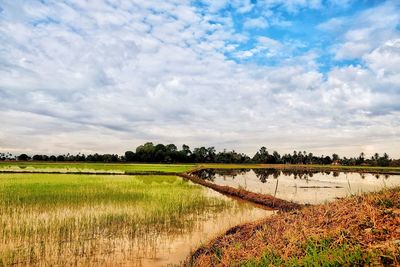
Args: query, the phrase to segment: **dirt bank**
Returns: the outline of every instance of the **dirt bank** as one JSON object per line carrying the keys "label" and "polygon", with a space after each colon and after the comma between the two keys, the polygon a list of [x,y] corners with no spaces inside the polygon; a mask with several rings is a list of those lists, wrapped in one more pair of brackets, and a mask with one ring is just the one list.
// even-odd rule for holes
{"label": "dirt bank", "polygon": [[311,263],[316,266],[321,265],[392,265],[398,266],[400,262],[400,188],[399,188],[342,199],[328,204],[312,206],[290,212],[284,212],[265,219],[261,221],[235,227],[229,230],[223,235],[196,250],[186,262],[187,266],[227,266],[238,265],[257,266],[280,265],[287,266],[296,265],[303,266]]}
{"label": "dirt bank", "polygon": [[273,197],[273,196],[256,193],[242,189],[238,189],[227,186],[223,186],[212,183],[200,178],[199,178],[192,174],[178,174],[182,177],[190,180],[195,183],[208,187],[218,192],[245,200],[258,204],[262,205],[268,208],[284,211],[296,210],[304,207],[304,205],[299,204],[281,199]]}

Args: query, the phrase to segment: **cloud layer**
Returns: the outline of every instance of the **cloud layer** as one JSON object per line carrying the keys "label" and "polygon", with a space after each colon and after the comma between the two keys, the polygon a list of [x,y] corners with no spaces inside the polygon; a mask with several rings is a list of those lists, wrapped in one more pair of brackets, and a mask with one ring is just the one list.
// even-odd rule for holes
{"label": "cloud layer", "polygon": [[[0,1],[0,150],[14,152],[62,153],[67,152],[107,152],[120,153],[147,141],[181,144],[185,143],[192,146],[207,145],[253,153],[262,145],[284,152],[295,150],[310,150],[316,153],[352,155],[363,151],[367,153],[387,151],[389,155],[399,157],[400,137],[400,9],[396,2],[389,1],[373,6],[358,8],[357,3],[338,1],[203,1],[137,1],[97,0],[90,1]],[[325,12],[329,8],[337,10],[336,16],[320,18],[301,36],[296,33],[298,25],[308,15]]]}

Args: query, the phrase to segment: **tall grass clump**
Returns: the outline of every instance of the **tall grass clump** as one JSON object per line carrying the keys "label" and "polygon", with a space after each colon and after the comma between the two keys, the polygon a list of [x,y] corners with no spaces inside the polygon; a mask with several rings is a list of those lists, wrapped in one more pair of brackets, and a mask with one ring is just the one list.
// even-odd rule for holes
{"label": "tall grass clump", "polygon": [[217,212],[228,207],[229,203],[221,199],[204,195],[204,189],[173,176],[103,176],[44,174],[0,174],[0,266],[21,265],[50,265],[103,264],[110,261],[114,264],[130,262],[139,255],[143,256],[153,253],[156,249],[155,244],[164,238],[191,231],[195,222],[212,211]]}

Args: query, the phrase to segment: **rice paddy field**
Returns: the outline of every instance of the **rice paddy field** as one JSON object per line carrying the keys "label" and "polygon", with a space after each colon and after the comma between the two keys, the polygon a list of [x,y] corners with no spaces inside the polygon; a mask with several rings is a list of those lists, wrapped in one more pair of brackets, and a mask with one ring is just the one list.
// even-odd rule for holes
{"label": "rice paddy field", "polygon": [[119,265],[132,266],[178,264],[197,246],[211,237],[250,218],[265,217],[268,212],[228,198],[175,176],[74,175],[70,174],[0,174],[0,266],[64,266],[68,265],[91,266],[104,266]]}
{"label": "rice paddy field", "polygon": [[119,173],[144,173],[148,172],[161,173],[179,173],[188,171],[194,169],[196,165],[194,164],[133,164],[103,163],[66,163],[30,162],[0,162],[0,171],[39,172],[96,172]]}
{"label": "rice paddy field", "polygon": [[211,163],[203,164],[190,163],[186,164],[152,164],[144,163],[140,164],[136,163],[117,163],[63,162],[37,162],[31,161],[27,162],[15,161],[0,162],[0,172],[42,172],[79,173],[91,173],[138,174],[145,174],[149,173],[158,174],[162,174],[169,173],[174,174],[188,172],[196,170],[209,168],[214,169],[262,169],[266,168],[285,169],[318,170],[318,171],[333,170],[355,172],[388,173],[391,174],[400,174],[400,167],[359,166],[343,166],[317,165],[263,164],[215,164]]}
{"label": "rice paddy field", "polygon": [[[181,264],[191,253],[214,238],[223,234],[229,229],[238,225],[250,223],[271,216],[276,211],[266,210],[250,203],[228,197],[175,175],[207,167],[215,168],[219,167],[220,171],[243,172],[244,168],[252,168],[257,175],[267,171],[267,165],[248,165],[210,164],[206,165],[186,164],[125,164],[77,163],[2,162],[0,166],[0,225],[0,266],[161,266]],[[264,179],[265,175],[250,177],[241,180],[240,175],[235,175],[233,180],[241,188],[269,194],[279,194],[283,189],[287,190],[292,189],[294,183],[305,182],[297,187],[308,192],[320,190],[325,197],[332,186],[309,185],[312,179],[292,179],[290,184],[278,186],[277,179]],[[357,179],[363,182],[385,182],[384,187],[398,176],[388,179],[387,173],[378,179],[376,174],[358,174]],[[334,186],[335,192],[342,188],[355,188],[347,179],[347,184]],[[289,166],[279,165],[274,173],[283,172],[284,168],[304,168],[300,166]],[[225,183],[230,180],[226,177],[220,181],[216,175],[214,183]],[[255,190],[250,183],[256,177]],[[330,177],[329,183],[336,181],[338,177]],[[388,170],[392,173],[399,173],[397,168]],[[372,191],[379,190],[379,186],[373,186]],[[373,172],[379,169],[364,169]],[[348,179],[348,170],[343,169]],[[243,167],[239,170],[225,170],[238,168]],[[270,182],[271,190],[267,190]],[[281,176],[282,182],[287,181]]]}

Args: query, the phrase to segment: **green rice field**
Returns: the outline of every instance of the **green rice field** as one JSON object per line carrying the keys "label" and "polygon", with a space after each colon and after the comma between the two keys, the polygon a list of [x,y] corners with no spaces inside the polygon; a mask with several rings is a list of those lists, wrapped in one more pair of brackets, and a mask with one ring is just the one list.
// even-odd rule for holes
{"label": "green rice field", "polygon": [[156,253],[160,240],[194,230],[196,221],[213,213],[219,213],[229,208],[232,203],[220,197],[207,195],[205,189],[174,176],[134,176],[50,174],[0,174],[0,266],[25,266],[38,265],[42,266],[67,265],[136,265],[138,256]]}
{"label": "green rice field", "polygon": [[109,163],[55,162],[31,162],[8,161],[6,162],[0,162],[0,172],[47,172],[70,173],[95,173],[134,174],[177,174],[199,169],[217,168],[218,169],[237,169],[246,168],[250,169],[265,168],[292,169],[310,169],[322,171],[327,170],[331,170],[363,172],[385,173],[400,174],[400,167],[359,166],[337,166],[325,165],[271,164],[216,164],[212,163],[202,164],[148,164],[126,163]]}
{"label": "green rice field", "polygon": [[27,172],[32,171],[36,172],[40,171],[47,172],[102,172],[123,173],[127,172],[138,173],[142,172],[171,173],[179,173],[188,171],[195,168],[196,164],[133,164],[103,163],[58,163],[36,162],[0,162],[0,170],[7,171],[25,171]]}

